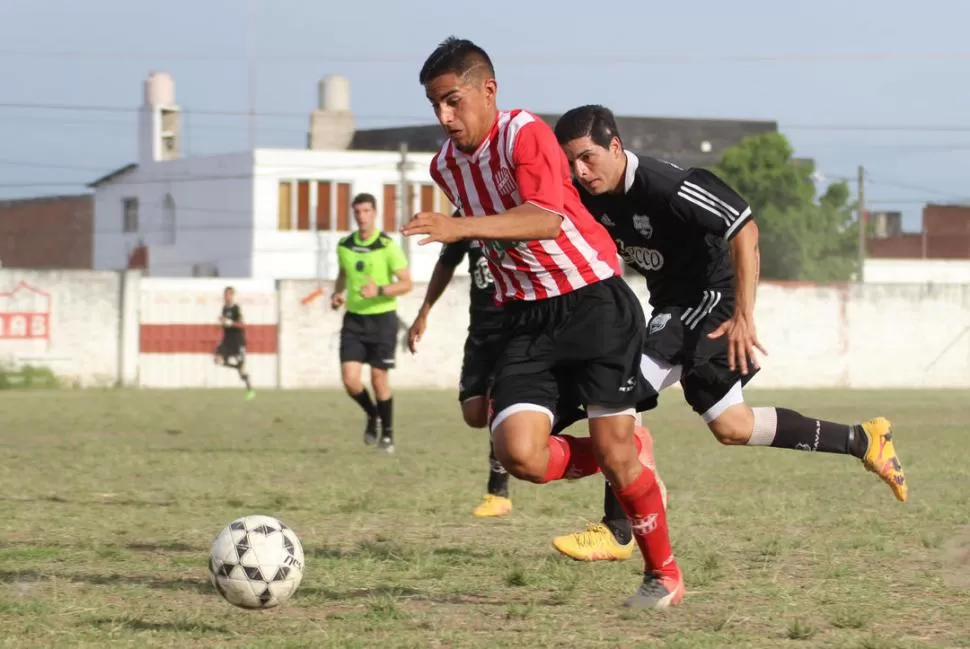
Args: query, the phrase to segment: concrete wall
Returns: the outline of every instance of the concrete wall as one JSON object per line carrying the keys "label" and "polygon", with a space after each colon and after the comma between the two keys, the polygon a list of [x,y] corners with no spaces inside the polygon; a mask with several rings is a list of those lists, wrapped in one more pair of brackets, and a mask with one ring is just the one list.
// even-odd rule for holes
{"label": "concrete wall", "polygon": [[[112,272],[84,271],[37,271],[1,269],[0,277],[0,365],[11,366],[31,365],[48,367],[69,382],[89,386],[114,385],[122,373],[123,310],[121,302],[126,288],[120,274]],[[135,312],[129,312],[129,319],[135,316]]]}
{"label": "concrete wall", "polygon": [[[164,387],[240,387],[236,373],[211,363],[222,290],[227,283],[235,285],[249,328],[249,361],[254,384],[261,387],[308,388],[339,387],[338,350],[342,314],[329,310],[330,282],[142,278],[137,272],[23,271],[0,269],[0,363],[47,365],[60,375],[84,385],[123,384]],[[769,354],[754,385],[761,387],[807,388],[812,387],[970,387],[970,285],[870,285],[828,286],[765,284],[758,288],[757,331]],[[436,306],[417,356],[400,348],[393,380],[399,386],[456,389],[467,323],[467,278],[458,277]],[[400,299],[401,337],[417,312],[426,286],[417,284],[414,292]],[[631,284],[642,294],[642,281],[631,279]]]}
{"label": "concrete wall", "polygon": [[965,284],[970,283],[970,260],[945,259],[865,259],[864,276],[865,282],[869,284]]}

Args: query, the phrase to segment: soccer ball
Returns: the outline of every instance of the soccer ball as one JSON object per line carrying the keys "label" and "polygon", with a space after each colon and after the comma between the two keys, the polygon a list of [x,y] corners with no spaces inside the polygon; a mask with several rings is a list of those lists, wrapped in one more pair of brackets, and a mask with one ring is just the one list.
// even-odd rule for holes
{"label": "soccer ball", "polygon": [[303,577],[304,555],[301,543],[294,531],[276,518],[262,515],[249,515],[233,521],[220,532],[211,546],[209,561],[210,579],[221,596],[232,605],[248,609],[262,609],[275,607],[286,601],[297,591]]}

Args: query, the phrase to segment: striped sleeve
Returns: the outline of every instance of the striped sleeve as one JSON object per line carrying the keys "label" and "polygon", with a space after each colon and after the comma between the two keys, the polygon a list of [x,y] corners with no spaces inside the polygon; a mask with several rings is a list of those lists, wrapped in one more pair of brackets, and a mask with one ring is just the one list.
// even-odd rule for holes
{"label": "striped sleeve", "polygon": [[695,224],[706,230],[730,240],[752,217],[751,208],[743,198],[712,172],[699,168],[690,170],[676,186],[670,200],[670,205],[675,214],[686,222]]}

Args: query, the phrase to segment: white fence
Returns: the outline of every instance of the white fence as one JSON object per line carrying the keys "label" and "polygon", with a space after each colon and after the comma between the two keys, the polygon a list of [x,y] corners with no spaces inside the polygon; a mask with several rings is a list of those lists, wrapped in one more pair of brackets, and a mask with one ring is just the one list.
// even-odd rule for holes
{"label": "white fence", "polygon": [[[220,334],[217,322],[224,285],[233,284],[246,320],[250,369],[256,387],[310,388],[339,387],[338,347],[342,313],[329,310],[330,282],[142,278],[137,272],[83,271],[22,271],[0,268],[0,364],[49,366],[59,376],[86,386],[123,384],[150,387],[237,387],[237,376],[212,362],[212,353]],[[878,285],[822,286],[767,283],[758,288],[757,333],[770,352],[755,383],[760,387],[970,387],[970,285]],[[430,325],[417,356],[400,349],[392,383],[398,387],[456,387],[468,317],[468,278],[456,278],[432,313]],[[417,284],[412,293],[400,299],[399,314],[405,327],[417,312],[426,286]],[[647,304],[642,279],[630,281]]]}

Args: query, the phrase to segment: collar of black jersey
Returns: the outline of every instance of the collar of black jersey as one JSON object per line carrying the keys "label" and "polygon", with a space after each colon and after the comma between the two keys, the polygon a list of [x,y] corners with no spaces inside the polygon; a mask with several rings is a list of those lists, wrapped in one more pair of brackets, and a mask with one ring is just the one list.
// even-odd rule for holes
{"label": "collar of black jersey", "polygon": [[634,183],[639,163],[639,159],[637,155],[628,150],[624,150],[627,162],[624,179],[624,193],[628,193],[633,185]]}

